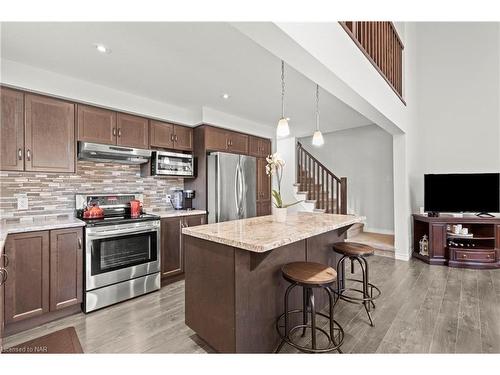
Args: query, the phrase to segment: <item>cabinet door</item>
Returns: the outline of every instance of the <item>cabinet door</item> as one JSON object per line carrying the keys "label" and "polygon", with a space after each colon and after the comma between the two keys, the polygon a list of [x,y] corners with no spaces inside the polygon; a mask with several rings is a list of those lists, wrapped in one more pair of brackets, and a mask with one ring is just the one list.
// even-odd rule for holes
{"label": "cabinet door", "polygon": [[144,149],[149,149],[149,123],[147,119],[141,117],[120,113],[117,114],[117,145],[125,146]]}
{"label": "cabinet door", "polygon": [[77,105],[77,122],[78,140],[82,141],[113,145],[116,144],[116,112],[85,105]]}
{"label": "cabinet door", "polygon": [[6,323],[16,322],[41,315],[49,311],[49,231],[9,234],[5,246],[5,250],[9,260],[9,275],[5,287],[5,319]]}
{"label": "cabinet door", "polygon": [[82,300],[82,261],[83,257],[82,250],[82,228],[70,228],[50,231],[50,310],[54,311],[74,305],[80,304]]}
{"label": "cabinet door", "polygon": [[271,154],[271,141],[268,139],[261,139],[261,143],[260,148],[261,156],[265,158]]}
{"label": "cabinet door", "polygon": [[177,275],[182,273],[182,269],[181,236],[182,217],[175,217],[173,218],[165,218],[161,219],[161,267],[162,277],[167,277]]}
{"label": "cabinet door", "polygon": [[267,162],[265,158],[258,158],[257,161],[257,201],[267,201],[271,199],[271,179],[266,173],[266,168]]}
{"label": "cabinet door", "polygon": [[261,156],[260,148],[261,143],[261,139],[257,137],[251,136],[250,136],[248,140],[248,155],[257,157]]}
{"label": "cabinet door", "polygon": [[430,258],[446,258],[446,224],[431,224],[430,243],[431,248],[430,251]]}
{"label": "cabinet door", "polygon": [[24,93],[6,88],[0,88],[1,104],[0,131],[0,169],[5,170],[22,171],[24,168],[24,116],[23,112],[24,106]]}
{"label": "cabinet door", "polygon": [[192,128],[176,125],[174,126],[175,140],[175,144],[174,148],[178,150],[189,151],[193,150],[193,130]]}
{"label": "cabinet door", "polygon": [[150,145],[154,147],[158,147],[162,148],[173,149],[174,147],[174,125],[158,121],[152,120],[150,122],[150,132],[151,130],[150,139]]}
{"label": "cabinet door", "polygon": [[269,200],[267,201],[263,201],[257,202],[257,216],[261,216],[270,215],[271,213],[271,201]]}
{"label": "cabinet door", "polygon": [[211,127],[207,127],[205,130],[205,149],[213,151],[226,151],[228,147],[227,133],[225,130]]}
{"label": "cabinet door", "polygon": [[229,132],[229,150],[235,153],[242,154],[248,154],[248,136],[242,134]]}
{"label": "cabinet door", "polygon": [[191,215],[193,216],[188,216],[184,217],[184,226],[187,227],[192,227],[200,225],[206,224],[206,215]]}
{"label": "cabinet door", "polygon": [[5,325],[4,312],[4,291],[5,289],[3,285],[3,281],[6,276],[2,273],[8,268],[7,262],[4,263],[4,256],[3,258],[4,251],[4,247],[0,245],[0,272],[0,286],[0,352],[3,347],[4,325]]}
{"label": "cabinet door", "polygon": [[26,94],[25,97],[25,149],[25,171],[66,172],[75,172],[75,117],[74,104],[60,100],[36,95]]}

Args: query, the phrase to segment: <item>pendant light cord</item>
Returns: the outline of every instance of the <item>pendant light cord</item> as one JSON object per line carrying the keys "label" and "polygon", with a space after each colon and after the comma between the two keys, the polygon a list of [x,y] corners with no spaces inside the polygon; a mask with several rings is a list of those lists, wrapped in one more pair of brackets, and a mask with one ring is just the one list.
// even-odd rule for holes
{"label": "pendant light cord", "polygon": [[319,105],[319,86],[317,83],[316,88],[316,129],[319,131],[320,126],[319,128],[320,123],[319,118],[320,120]]}
{"label": "pendant light cord", "polygon": [[282,89],[281,93],[282,109],[282,113],[281,118],[284,118],[284,109],[285,109],[284,105],[285,87],[285,83],[284,66],[284,62],[282,59],[281,64],[281,79]]}

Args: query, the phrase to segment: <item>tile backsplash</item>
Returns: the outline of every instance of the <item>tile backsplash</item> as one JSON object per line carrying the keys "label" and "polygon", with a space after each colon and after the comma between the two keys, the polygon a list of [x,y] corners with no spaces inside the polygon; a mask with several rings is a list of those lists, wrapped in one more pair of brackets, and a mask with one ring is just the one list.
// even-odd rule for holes
{"label": "tile backsplash", "polygon": [[[144,197],[143,206],[151,211],[158,211],[171,209],[170,203],[166,201],[166,196],[172,188],[178,187],[183,188],[183,179],[177,178],[149,177],[140,177],[140,166],[108,163],[98,163],[87,161],[77,161],[77,174],[68,174],[0,171],[0,218],[5,219],[20,218],[26,216],[60,214],[67,213],[72,214],[75,209],[75,194],[86,193],[142,193]],[[27,194],[28,202],[28,210],[17,210],[17,197]]]}

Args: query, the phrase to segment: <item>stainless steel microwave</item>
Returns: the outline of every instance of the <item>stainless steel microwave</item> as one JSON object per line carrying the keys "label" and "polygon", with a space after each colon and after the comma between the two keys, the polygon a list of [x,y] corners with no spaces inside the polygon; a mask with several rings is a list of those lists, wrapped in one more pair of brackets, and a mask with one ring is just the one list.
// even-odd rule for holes
{"label": "stainless steel microwave", "polygon": [[194,177],[194,159],[192,154],[188,154],[164,151],[153,151],[152,156],[152,175],[163,176],[171,176]]}

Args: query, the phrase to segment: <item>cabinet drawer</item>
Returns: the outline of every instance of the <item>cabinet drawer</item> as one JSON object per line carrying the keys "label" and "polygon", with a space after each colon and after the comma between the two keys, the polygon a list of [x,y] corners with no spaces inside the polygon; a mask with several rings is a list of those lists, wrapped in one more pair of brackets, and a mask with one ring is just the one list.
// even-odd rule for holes
{"label": "cabinet drawer", "polygon": [[460,250],[455,250],[455,260],[459,261],[468,262],[495,262],[495,250],[474,251]]}

